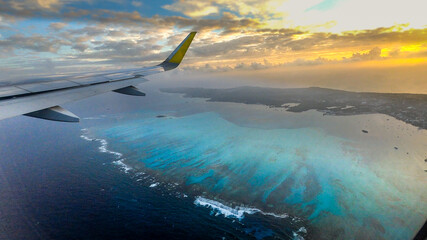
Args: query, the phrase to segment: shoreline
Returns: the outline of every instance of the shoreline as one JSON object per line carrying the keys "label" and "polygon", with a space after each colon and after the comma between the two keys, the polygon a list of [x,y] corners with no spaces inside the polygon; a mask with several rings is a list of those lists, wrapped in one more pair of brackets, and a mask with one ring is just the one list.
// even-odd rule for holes
{"label": "shoreline", "polygon": [[425,107],[427,103],[427,94],[408,94],[386,93],[375,93],[353,92],[316,87],[306,88],[282,89],[254,87],[239,87],[235,88],[222,89],[200,88],[161,88],[160,92],[180,94],[187,98],[203,98],[210,102],[229,102],[251,104],[261,104],[269,107],[282,108],[289,112],[293,112],[298,113],[310,110],[316,110],[326,115],[345,116],[365,114],[373,114],[378,113],[387,115],[403,121],[421,129],[427,130],[427,111]]}

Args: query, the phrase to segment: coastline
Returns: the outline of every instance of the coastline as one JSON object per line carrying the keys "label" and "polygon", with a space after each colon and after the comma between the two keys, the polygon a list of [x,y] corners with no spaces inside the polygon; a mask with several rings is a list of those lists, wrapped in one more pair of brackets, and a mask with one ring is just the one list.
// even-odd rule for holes
{"label": "coastline", "polygon": [[238,87],[236,88],[223,89],[203,88],[163,88],[159,90],[166,93],[175,93],[182,94],[186,98],[204,98],[212,102],[230,102],[250,104],[262,104],[270,107],[283,108],[290,112],[294,112],[298,113],[314,109],[326,115],[346,116],[351,115],[379,113],[388,115],[422,129],[427,129],[427,112],[425,105],[427,102],[427,94],[408,94],[386,93],[375,93],[353,92],[316,87],[304,88],[285,88],[281,89],[273,88],[249,87]]}

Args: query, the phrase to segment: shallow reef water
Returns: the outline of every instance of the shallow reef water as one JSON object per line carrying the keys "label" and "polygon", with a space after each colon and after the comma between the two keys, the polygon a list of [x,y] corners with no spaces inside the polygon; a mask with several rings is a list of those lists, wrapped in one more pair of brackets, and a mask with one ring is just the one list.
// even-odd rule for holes
{"label": "shallow reef water", "polygon": [[[213,214],[239,219],[252,214],[262,214],[285,219],[298,230],[300,234],[319,239],[410,239],[426,219],[427,206],[424,185],[419,174],[410,175],[417,167],[400,168],[405,164],[418,166],[413,161],[418,161],[423,154],[424,141],[427,135],[425,131],[417,131],[394,119],[385,123],[390,117],[383,115],[348,116],[344,117],[329,116],[325,117],[318,113],[284,113],[257,105],[218,103],[205,103],[210,106],[201,111],[179,112],[180,99],[176,104],[168,109],[167,105],[143,111],[128,119],[117,122],[110,122],[90,127],[87,134],[108,141],[110,151],[122,154],[120,162],[138,172],[151,172],[160,183],[178,183],[185,193],[195,196],[195,205],[212,209]],[[390,140],[390,131],[370,131],[368,135],[360,130],[361,127],[372,129],[382,129],[387,127],[414,132],[415,136],[402,134],[401,139],[406,142],[403,148],[411,152],[412,158],[392,148],[397,142]],[[189,108],[192,100],[186,100],[185,110]],[[358,133],[353,135],[346,133],[353,129]],[[260,236],[275,235],[264,231]],[[197,99],[194,104],[200,105],[203,100]],[[150,186],[157,187],[159,182],[152,182]],[[407,142],[415,137],[414,144]]]}

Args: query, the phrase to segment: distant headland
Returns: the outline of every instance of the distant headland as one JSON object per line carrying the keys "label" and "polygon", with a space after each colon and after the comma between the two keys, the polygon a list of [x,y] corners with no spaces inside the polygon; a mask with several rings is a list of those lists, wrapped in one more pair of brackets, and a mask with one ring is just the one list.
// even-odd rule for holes
{"label": "distant headland", "polygon": [[301,112],[313,109],[322,112],[326,115],[337,115],[341,116],[348,115],[366,114],[379,113],[388,115],[413,125],[422,129],[427,129],[427,94],[376,93],[360,92],[353,92],[323,88],[316,87],[304,88],[290,88],[286,89],[274,88],[250,87],[249,86],[225,89],[195,88],[165,88],[161,89],[162,92],[171,93],[179,93],[184,94],[184,97],[197,98],[206,98],[210,101],[215,102],[229,102],[251,104],[261,104],[273,107],[280,107],[292,112]]}

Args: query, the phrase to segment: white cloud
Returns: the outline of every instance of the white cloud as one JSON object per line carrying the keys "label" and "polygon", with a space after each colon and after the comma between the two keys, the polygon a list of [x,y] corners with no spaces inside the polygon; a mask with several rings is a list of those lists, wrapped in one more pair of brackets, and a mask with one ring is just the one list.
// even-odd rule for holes
{"label": "white cloud", "polygon": [[182,2],[184,1],[180,1],[172,4],[163,6],[165,9],[177,12],[180,12],[188,16],[193,17],[200,17],[207,16],[207,15],[219,13],[219,9],[218,6],[213,5],[213,2],[207,1],[206,2],[200,1],[190,1]]}
{"label": "white cloud", "polygon": [[325,1],[323,0],[270,0],[262,1],[246,0],[240,1],[214,0],[206,1],[190,0],[188,1],[177,1],[172,4],[164,6],[164,8],[173,11],[180,12],[191,17],[202,17],[213,14],[217,15],[227,11],[235,12],[244,17],[254,17],[258,18],[271,27],[281,28],[306,27],[312,30],[337,32],[355,30],[371,29],[409,23],[411,27],[418,28],[424,28],[427,24],[425,14],[425,9],[427,9],[427,1],[413,0],[407,0],[403,1],[395,0],[346,0],[336,1],[327,8],[323,9],[315,8],[311,8]]}

